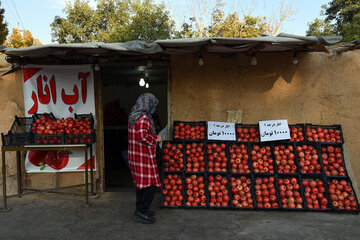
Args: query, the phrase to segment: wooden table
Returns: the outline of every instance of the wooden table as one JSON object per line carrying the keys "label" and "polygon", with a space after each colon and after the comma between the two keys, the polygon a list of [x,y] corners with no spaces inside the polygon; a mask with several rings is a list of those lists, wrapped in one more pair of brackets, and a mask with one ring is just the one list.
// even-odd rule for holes
{"label": "wooden table", "polygon": [[[90,149],[90,164],[92,165],[92,144],[87,145],[85,144],[73,144],[69,145],[32,145],[18,146],[2,146],[2,166],[3,188],[3,209],[0,211],[8,211],[12,208],[7,208],[6,182],[6,169],[5,162],[6,164],[5,155],[7,151],[17,151],[17,172],[18,192],[18,196],[23,195],[22,178],[21,174],[22,174],[21,162],[20,151],[50,151],[73,150],[77,150],[84,151],[85,171],[84,170],[85,176],[85,201],[87,206],[89,206],[88,181],[88,149]],[[91,193],[93,193],[93,186],[94,182],[93,175],[93,166],[90,166],[90,171]],[[55,188],[51,190],[56,190]]]}

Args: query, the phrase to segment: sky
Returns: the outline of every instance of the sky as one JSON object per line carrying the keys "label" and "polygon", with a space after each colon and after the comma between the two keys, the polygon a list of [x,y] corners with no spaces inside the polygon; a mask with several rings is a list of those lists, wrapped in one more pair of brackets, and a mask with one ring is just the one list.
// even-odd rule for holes
{"label": "sky", "polygon": [[[53,43],[51,39],[51,30],[50,25],[53,21],[56,15],[65,17],[63,10],[65,6],[65,0],[0,0],[1,7],[5,9],[5,20],[8,24],[9,32],[18,27],[29,30],[35,38],[38,38],[42,44],[48,44]],[[329,0],[286,0],[287,3],[295,8],[295,14],[286,21],[283,25],[281,32],[285,32],[291,34],[304,35],[308,27],[308,23],[319,17],[322,5],[331,1]],[[225,4],[225,14],[231,11],[243,9],[248,10],[254,6],[252,13],[253,16],[265,16],[270,17],[275,13],[279,12],[279,9],[283,0],[255,0],[255,5],[253,0],[222,0]],[[156,3],[164,2],[167,6],[173,19],[179,24],[185,19],[190,18],[189,2],[198,0],[155,0]],[[95,8],[95,0],[90,0],[90,4]]]}

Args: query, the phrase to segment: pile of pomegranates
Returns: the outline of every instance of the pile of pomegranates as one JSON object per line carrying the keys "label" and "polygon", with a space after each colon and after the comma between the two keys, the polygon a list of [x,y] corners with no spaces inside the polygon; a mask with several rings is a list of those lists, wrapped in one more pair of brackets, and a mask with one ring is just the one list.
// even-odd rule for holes
{"label": "pile of pomegranates", "polygon": [[303,201],[303,199],[301,195],[300,186],[298,179],[299,178],[293,177],[283,177],[285,178],[280,177],[278,180],[278,184],[281,201],[281,204],[283,208],[304,208]]}
{"label": "pile of pomegranates", "polygon": [[228,188],[228,179],[223,175],[218,174],[216,175],[209,175],[208,178],[208,182],[209,202],[209,206],[212,207],[228,207],[230,198]]}
{"label": "pile of pomegranates", "polygon": [[320,179],[312,178],[310,179],[302,179],[302,184],[304,188],[305,196],[308,208],[313,209],[329,209],[329,202],[327,198],[326,197],[324,181]]}
{"label": "pile of pomegranates", "polygon": [[294,149],[293,145],[278,145],[274,146],[274,152],[275,160],[277,167],[277,172],[280,173],[297,173],[297,167],[295,158]]}
{"label": "pile of pomegranates", "polygon": [[304,135],[304,131],[303,127],[299,126],[292,126],[290,127],[289,125],[290,133],[290,141],[295,142],[303,141],[305,140]]}
{"label": "pile of pomegranates", "polygon": [[302,173],[320,173],[322,172],[322,168],[319,159],[319,155],[316,146],[308,144],[304,144],[302,145],[298,145],[296,148],[300,168]]}
{"label": "pile of pomegranates", "polygon": [[185,146],[185,150],[186,168],[186,172],[204,172],[206,164],[205,165],[205,160],[204,143],[202,142],[194,142],[190,143],[186,143]]}
{"label": "pile of pomegranates", "polygon": [[332,180],[331,180],[328,186],[328,190],[330,197],[331,202],[335,209],[358,209],[359,207],[356,200],[355,196],[350,185],[347,180],[334,179]]}
{"label": "pile of pomegranates", "polygon": [[309,125],[306,129],[307,139],[309,141],[329,142],[336,143],[340,143],[342,142],[341,131],[338,129],[327,128],[317,127],[309,127]]}
{"label": "pile of pomegranates", "polygon": [[182,143],[178,143],[174,142],[173,143],[169,142],[164,142],[163,149],[163,157],[162,155],[163,163],[163,170],[166,171],[179,171],[184,169],[184,162],[183,145]]}
{"label": "pile of pomegranates", "polygon": [[254,202],[251,189],[251,184],[252,182],[250,178],[243,175],[244,176],[236,177],[231,177],[230,180],[231,189],[232,197],[232,206],[241,208],[246,207],[254,207]]}
{"label": "pile of pomegranates", "polygon": [[205,187],[205,180],[203,175],[197,175],[193,174],[188,177],[187,176],[185,180],[186,186],[186,201],[185,205],[187,206],[191,206],[195,207],[200,206],[204,207],[207,206],[206,200]]}
{"label": "pile of pomegranates", "polygon": [[236,131],[237,137],[237,141],[246,142],[259,142],[260,138],[259,136],[259,132],[258,128],[252,127],[247,127],[237,126]]}
{"label": "pile of pomegranates", "polygon": [[205,133],[205,128],[204,124],[196,123],[187,123],[181,122],[175,125],[174,126],[174,139],[204,139],[205,137],[206,131]]}
{"label": "pile of pomegranates", "polygon": [[255,180],[255,187],[254,185],[257,206],[260,208],[278,208],[279,206],[275,184],[275,178],[276,177],[273,176],[269,177],[257,177]]}
{"label": "pile of pomegranates", "polygon": [[251,158],[253,170],[256,173],[274,173],[274,165],[270,145],[266,145],[262,146],[255,144],[254,144],[252,148],[251,154]]}
{"label": "pile of pomegranates", "polygon": [[184,198],[183,193],[183,181],[179,175],[177,174],[168,174],[163,180],[163,188],[162,192],[163,196],[163,205],[166,206],[182,206]]}
{"label": "pile of pomegranates", "polygon": [[234,173],[250,173],[250,169],[248,164],[249,156],[248,152],[247,151],[247,146],[244,144],[231,144],[229,147],[229,152],[230,162],[231,172]]}
{"label": "pile of pomegranates", "polygon": [[321,147],[321,155],[324,169],[325,175],[330,176],[346,176],[346,171],[344,165],[344,161],[341,146],[323,145]]}
{"label": "pile of pomegranates", "polygon": [[207,146],[207,154],[208,168],[208,172],[226,172],[227,170],[227,163],[228,159],[226,155],[226,144],[224,143],[208,143]]}

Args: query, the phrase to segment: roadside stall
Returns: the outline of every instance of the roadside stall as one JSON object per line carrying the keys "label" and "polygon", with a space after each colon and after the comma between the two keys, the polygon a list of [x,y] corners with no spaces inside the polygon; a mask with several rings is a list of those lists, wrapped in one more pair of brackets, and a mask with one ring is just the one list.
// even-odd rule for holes
{"label": "roadside stall", "polygon": [[[260,163],[254,165],[248,160],[245,172],[234,172],[233,161],[244,161],[231,158],[230,151],[246,151],[251,161],[250,153],[262,149],[267,144],[261,143],[254,149],[254,142],[261,140],[256,135],[260,120],[271,120],[286,119],[291,129],[302,130],[304,138],[298,140],[322,152],[319,142],[309,140],[308,127],[317,131],[317,127],[305,123],[319,124],[321,129],[331,125],[342,125],[332,130],[342,132],[340,144],[346,165],[347,184],[353,184],[352,192],[357,190],[357,175],[360,164],[357,160],[360,152],[355,146],[358,142],[353,125],[358,113],[353,114],[353,109],[358,109],[353,98],[358,95],[359,83],[353,77],[359,70],[355,63],[359,54],[355,44],[339,47],[327,47],[340,41],[340,37],[304,37],[282,34],[276,37],[260,37],[252,39],[214,38],[161,40],[148,44],[137,41],[122,43],[53,44],[22,49],[4,49],[8,60],[16,68],[19,93],[24,95],[24,109],[29,111],[25,101],[32,101],[31,91],[26,96],[24,68],[40,68],[50,73],[51,67],[63,72],[68,67],[88,66],[90,75],[94,78],[86,83],[93,84],[93,109],[80,112],[69,103],[52,112],[59,119],[73,107],[73,113],[93,114],[95,138],[94,153],[94,192],[101,192],[112,186],[131,187],[131,179],[126,164],[126,143],[127,125],[126,118],[129,110],[138,95],[147,91],[154,93],[161,102],[155,118],[157,130],[167,129],[169,136],[159,152],[159,165],[165,180],[172,173],[184,183],[198,177],[188,173],[198,172],[203,179],[203,207],[210,207],[211,192],[207,186],[227,181],[228,187],[237,182],[254,191],[257,175],[277,182],[288,177],[287,172],[282,174],[276,166],[269,172],[256,173]],[[46,173],[39,171],[35,173],[21,167],[21,180],[32,188],[48,188],[84,184],[84,174],[71,171],[64,174],[58,171]],[[169,143],[172,148],[182,143],[182,151],[188,147],[190,151],[202,149],[205,163],[202,170],[196,165],[187,165],[186,159],[174,169],[167,169],[163,157]],[[208,140],[208,125],[210,121],[234,123],[236,138],[229,141]],[[69,86],[61,85],[55,90],[59,99],[64,88],[64,95],[77,95],[74,86],[78,85],[78,103],[82,105],[81,80],[77,77],[64,77],[60,84],[71,78]],[[212,153],[208,143],[214,144],[227,159],[226,165],[221,166],[210,160]],[[296,167],[295,182],[304,188],[299,157],[294,151]],[[47,78],[38,80],[42,83],[41,91],[34,89],[35,94],[46,92],[46,85],[51,94],[51,73]],[[331,184],[325,176],[323,162],[319,161],[322,175],[319,179],[316,171],[307,177]],[[186,126],[183,133],[194,131],[201,139],[180,139],[181,131]],[[188,204],[188,195],[183,192],[181,201],[174,204],[181,206]],[[233,189],[228,188],[229,208],[234,203]],[[275,161],[274,150],[279,142],[271,142],[270,153]],[[300,145],[293,140],[290,144],[294,150]],[[346,49],[351,50],[340,55],[335,52]],[[41,73],[37,72],[32,79],[36,82]],[[253,198],[253,208],[261,208]],[[253,143],[244,138],[253,136]],[[16,190],[9,188],[10,194],[15,194]],[[295,194],[305,195],[305,190]],[[33,113],[45,113],[43,109]],[[273,183],[276,191],[280,187]],[[246,179],[240,174],[248,174]],[[301,208],[309,208],[304,203]],[[172,147],[172,141],[178,142]],[[186,185],[179,191],[185,191]],[[212,155],[212,159],[219,157]]]}

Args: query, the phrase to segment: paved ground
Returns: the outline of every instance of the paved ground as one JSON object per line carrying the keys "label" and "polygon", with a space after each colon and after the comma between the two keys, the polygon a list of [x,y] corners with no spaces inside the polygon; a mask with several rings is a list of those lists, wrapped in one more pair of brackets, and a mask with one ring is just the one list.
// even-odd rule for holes
{"label": "paved ground", "polygon": [[9,212],[0,212],[0,240],[25,239],[29,240],[50,239],[75,239],[79,240],[86,239],[169,239],[235,239],[239,240],[254,239],[342,239],[360,239],[360,215],[348,214],[298,212],[262,211],[241,211],[198,209],[160,209],[160,194],[156,195],[153,205],[157,215],[157,222],[152,225],[146,225],[134,222],[132,216],[134,209],[134,192],[125,191],[121,192],[105,192],[101,198],[91,200],[92,204],[90,208],[84,206],[82,197],[50,193],[27,195],[20,198],[9,198],[8,206],[14,208]]}

